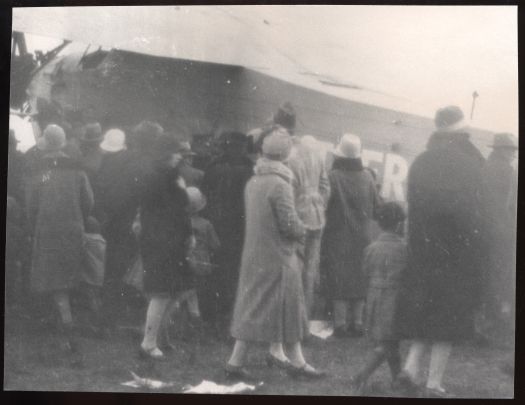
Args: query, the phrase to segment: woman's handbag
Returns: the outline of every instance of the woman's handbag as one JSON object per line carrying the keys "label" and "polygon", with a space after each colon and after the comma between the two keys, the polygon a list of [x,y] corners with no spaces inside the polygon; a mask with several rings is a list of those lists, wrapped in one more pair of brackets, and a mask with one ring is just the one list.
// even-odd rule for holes
{"label": "woman's handbag", "polygon": [[100,287],[103,285],[105,272],[105,264],[106,242],[104,238],[99,234],[89,233],[84,233],[84,261],[82,269],[82,280],[87,284]]}
{"label": "woman's handbag", "polygon": [[136,257],[132,264],[128,269],[125,275],[124,274],[123,282],[141,292],[143,291],[144,287],[144,270],[143,266],[142,257],[139,252]]}

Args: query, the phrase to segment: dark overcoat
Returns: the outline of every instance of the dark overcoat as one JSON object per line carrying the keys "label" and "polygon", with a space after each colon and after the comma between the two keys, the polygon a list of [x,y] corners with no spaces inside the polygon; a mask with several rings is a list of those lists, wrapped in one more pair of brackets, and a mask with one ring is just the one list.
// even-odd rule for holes
{"label": "dark overcoat", "polygon": [[186,261],[186,245],[191,233],[191,221],[187,212],[188,198],[186,192],[177,183],[178,173],[177,169],[167,169],[157,164],[152,166],[152,170],[144,175],[140,211],[142,230],[140,238],[140,246],[145,273],[144,280],[144,293],[149,294],[164,294],[173,295],[178,292],[192,287],[192,275]]}
{"label": "dark overcoat", "polygon": [[366,293],[365,280],[362,269],[362,258],[364,249],[370,242],[370,228],[375,212],[378,199],[374,181],[370,173],[364,170],[360,159],[337,158],[334,163],[329,175],[331,194],[329,200],[326,215],[326,225],[322,239],[321,250],[321,270],[322,290],[327,298],[334,300],[347,300],[364,298]]}
{"label": "dark overcoat", "polygon": [[248,183],[245,190],[246,212],[246,230],[239,281],[233,316],[231,331],[233,338],[246,341],[280,342],[295,343],[302,339],[307,330],[306,309],[302,284],[301,271],[296,253],[297,243],[305,234],[305,229],[295,210],[292,183],[293,174],[283,163],[260,158],[257,163],[254,176]]}
{"label": "dark overcoat", "polygon": [[408,246],[409,252],[407,269],[402,276],[402,289],[398,312],[400,333],[406,338],[427,339],[433,341],[454,341],[470,337],[474,326],[474,312],[479,304],[480,270],[479,258],[482,249],[480,201],[481,171],[484,159],[469,139],[469,135],[465,133],[444,133],[436,132],[430,137],[426,151],[417,157],[409,170],[407,190],[408,210]]}
{"label": "dark overcoat", "polygon": [[95,212],[97,217],[103,225],[103,234],[107,242],[106,261],[106,282],[111,284],[120,282],[124,274],[134,259],[138,248],[135,237],[132,231],[132,224],[137,212],[140,201],[139,187],[138,180],[140,176],[136,168],[136,156],[127,150],[104,154],[100,168],[96,176],[96,182],[94,186],[97,201],[95,201]]}
{"label": "dark overcoat", "polygon": [[504,302],[513,303],[515,290],[516,254],[516,226],[517,174],[511,164],[496,153],[492,153],[487,160],[482,170],[483,198],[483,211],[485,222],[486,253],[484,285],[484,292],[487,303],[495,308],[500,307]]}
{"label": "dark overcoat", "polygon": [[237,284],[244,237],[245,222],[244,190],[248,181],[253,174],[253,163],[247,156],[233,156],[223,155],[211,163],[206,169],[202,184],[202,191],[207,199],[207,206],[203,213],[212,223],[216,231],[221,244],[215,258],[220,269],[216,273],[216,284],[219,301],[220,312],[230,312],[233,305]]}
{"label": "dark overcoat", "polygon": [[39,164],[39,168],[29,177],[26,189],[26,207],[33,238],[33,249],[31,273],[31,288],[37,292],[50,292],[73,288],[79,284],[83,255],[84,222],[93,206],[93,194],[86,174],[64,154],[60,153],[43,157]]}

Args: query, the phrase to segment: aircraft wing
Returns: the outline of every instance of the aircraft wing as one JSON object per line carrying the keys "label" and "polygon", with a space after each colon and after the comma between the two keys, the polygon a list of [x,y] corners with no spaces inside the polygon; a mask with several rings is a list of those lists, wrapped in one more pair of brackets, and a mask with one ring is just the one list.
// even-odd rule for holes
{"label": "aircraft wing", "polygon": [[[349,10],[347,6],[332,6],[322,10],[317,7],[275,6],[146,6],[113,7],[63,7],[17,8],[13,9],[13,30],[37,35],[57,38],[157,56],[243,66],[301,86],[346,99],[404,112],[429,116],[433,111],[422,108],[420,104],[370,88],[354,79],[366,76],[377,77],[377,73],[369,71],[363,63],[350,63],[351,71],[346,68],[352,56],[351,38],[341,38],[341,34],[329,29],[330,21],[336,15]],[[326,55],[320,59],[319,52]]]}

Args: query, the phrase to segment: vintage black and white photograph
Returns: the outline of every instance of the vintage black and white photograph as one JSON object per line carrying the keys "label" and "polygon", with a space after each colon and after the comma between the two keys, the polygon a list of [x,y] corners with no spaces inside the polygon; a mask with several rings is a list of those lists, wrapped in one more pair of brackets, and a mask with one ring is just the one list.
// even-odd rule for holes
{"label": "vintage black and white photograph", "polygon": [[435,398],[514,398],[517,199],[519,142],[517,6],[188,5],[164,6],[17,7],[12,9],[10,97],[5,259],[4,390],[39,391]]}

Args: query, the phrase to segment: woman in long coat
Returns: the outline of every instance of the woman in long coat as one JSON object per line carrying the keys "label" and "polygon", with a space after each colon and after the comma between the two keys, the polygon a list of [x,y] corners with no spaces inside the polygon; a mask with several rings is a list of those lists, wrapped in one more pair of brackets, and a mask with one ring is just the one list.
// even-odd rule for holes
{"label": "woman in long coat", "polygon": [[482,225],[480,211],[481,170],[484,158],[469,140],[469,134],[462,130],[463,114],[458,107],[451,106],[438,110],[435,120],[437,130],[428,141],[427,150],[417,157],[409,171],[407,191],[408,209],[408,246],[409,252],[407,269],[402,276],[402,287],[404,291],[400,295],[397,326],[402,337],[414,340],[409,352],[401,379],[406,386],[412,387],[419,370],[419,364],[427,342],[432,344],[430,368],[426,387],[429,395],[443,396],[447,394],[441,384],[452,343],[471,338],[474,330],[474,314],[480,302],[479,292],[481,273],[480,258],[482,253],[481,242]]}
{"label": "woman in long coat", "polygon": [[[270,344],[270,352],[267,356],[268,366],[275,365],[286,369],[292,374],[318,378],[322,374],[306,363],[302,354],[300,342],[307,332],[307,322],[305,302],[300,269],[296,253],[297,244],[305,235],[305,228],[295,212],[293,192],[291,182],[293,174],[282,162],[289,154],[291,149],[291,139],[287,133],[277,131],[266,137],[263,143],[263,157],[258,160],[255,169],[255,175],[248,183],[245,191],[246,213],[246,229],[240,276],[231,329],[231,334],[236,340],[232,355],[226,367],[227,376],[233,378],[250,378],[249,373],[242,367],[248,342],[266,342]],[[287,345],[290,360],[284,353],[283,344]]]}
{"label": "woman in long coat", "polygon": [[157,346],[157,337],[161,323],[171,299],[178,293],[192,288],[192,275],[186,261],[186,252],[187,244],[191,236],[191,225],[190,218],[186,210],[188,203],[188,199],[185,189],[181,187],[180,179],[177,167],[183,157],[178,152],[180,148],[179,142],[166,135],[162,135],[156,142],[154,156],[153,170],[145,175],[142,182],[143,186],[140,208],[140,220],[141,224],[140,245],[144,269],[144,292],[150,299],[147,313],[144,339],[141,345],[141,354],[157,359],[164,356],[162,352]]}
{"label": "woman in long coat", "polygon": [[93,194],[87,176],[62,150],[66,143],[65,134],[61,127],[51,124],[44,131],[42,140],[39,145],[42,155],[37,168],[28,179],[26,190],[26,207],[33,240],[33,250],[30,282],[33,292],[52,294],[59,313],[63,329],[69,335],[71,331],[72,317],[69,299],[69,291],[80,284],[83,252],[84,222],[93,206]]}
{"label": "woman in long coat", "polygon": [[[335,336],[340,337],[362,334],[364,301],[366,291],[365,278],[362,269],[362,259],[364,250],[370,242],[370,226],[378,203],[377,190],[373,178],[368,171],[364,170],[360,156],[361,150],[361,142],[357,136],[350,134],[345,134],[334,153],[335,159],[329,175],[331,194],[328,204],[326,216],[326,225],[322,239],[321,252],[321,268],[324,294],[328,300],[332,300],[333,305]],[[347,313],[348,303],[353,305],[353,323],[347,328]]]}

